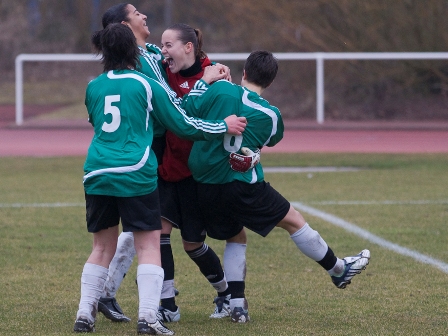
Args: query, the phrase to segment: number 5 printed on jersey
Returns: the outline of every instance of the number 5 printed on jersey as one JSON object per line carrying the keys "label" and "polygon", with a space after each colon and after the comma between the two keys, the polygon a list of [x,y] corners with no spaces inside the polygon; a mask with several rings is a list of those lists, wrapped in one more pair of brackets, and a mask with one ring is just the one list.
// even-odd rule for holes
{"label": "number 5 printed on jersey", "polygon": [[112,103],[121,101],[120,100],[120,95],[111,95],[105,97],[105,102],[104,111],[104,115],[111,114],[112,119],[110,123],[104,122],[102,126],[102,130],[106,132],[111,133],[117,130],[121,122],[121,118],[120,111],[118,107],[112,105]]}

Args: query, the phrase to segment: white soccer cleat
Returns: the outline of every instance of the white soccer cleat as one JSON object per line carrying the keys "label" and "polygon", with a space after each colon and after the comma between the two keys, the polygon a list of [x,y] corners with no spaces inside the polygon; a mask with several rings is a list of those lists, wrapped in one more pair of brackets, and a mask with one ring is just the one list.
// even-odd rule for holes
{"label": "white soccer cleat", "polygon": [[345,265],[345,269],[342,275],[338,277],[334,276],[331,276],[332,281],[338,288],[342,289],[346,288],[347,285],[351,283],[351,280],[356,274],[360,274],[363,269],[364,271],[369,263],[370,255],[370,250],[365,249],[355,256],[351,256],[343,258]]}
{"label": "white soccer cleat", "polygon": [[179,321],[181,316],[179,307],[177,307],[176,311],[171,311],[161,306],[160,305],[157,315],[157,319],[163,322],[177,322]]}
{"label": "white soccer cleat", "polygon": [[231,296],[229,293],[229,295],[222,297],[216,297],[213,302],[216,304],[214,312],[210,315],[210,318],[213,318],[218,319],[227,317],[231,316],[230,301]]}

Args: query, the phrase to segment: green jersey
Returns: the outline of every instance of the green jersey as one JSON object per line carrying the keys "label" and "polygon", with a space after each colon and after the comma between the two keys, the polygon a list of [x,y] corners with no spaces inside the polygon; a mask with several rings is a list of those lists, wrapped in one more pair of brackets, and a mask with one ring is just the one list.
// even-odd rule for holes
{"label": "green jersey", "polygon": [[209,122],[189,117],[184,112],[176,100],[172,98],[160,84],[137,71],[131,70],[105,72],[93,80],[87,85],[85,102],[89,116],[89,120],[94,128],[94,135],[88,151],[84,167],[84,189],[87,194],[127,197],[144,195],[153,192],[157,186],[157,162],[154,154],[151,149],[154,123],[158,123],[182,137],[192,140],[210,140],[223,135],[228,128],[223,120]]}
{"label": "green jersey", "polygon": [[177,99],[177,94],[172,90],[168,84],[166,73],[162,66],[162,61],[164,58],[159,47],[153,44],[146,44],[146,49],[139,46],[140,54],[139,60],[141,65],[137,69],[138,71],[155,80],[163,86],[170,96]]}
{"label": "green jersey", "polygon": [[283,136],[284,127],[280,111],[256,93],[247,89],[224,80],[219,81],[210,86],[201,80],[197,82],[188,95],[183,97],[183,107],[192,115],[202,118],[224,118],[231,114],[235,114],[242,117],[246,117],[248,123],[242,135],[238,136],[226,135],[222,138],[211,141],[205,141],[195,142],[191,151],[188,163],[194,179],[200,183],[221,184],[237,180],[249,183],[264,181],[263,167],[260,163],[245,173],[234,172],[231,168],[229,162],[229,153],[237,152],[243,147],[247,147],[253,150],[267,146],[273,146],[281,140]]}

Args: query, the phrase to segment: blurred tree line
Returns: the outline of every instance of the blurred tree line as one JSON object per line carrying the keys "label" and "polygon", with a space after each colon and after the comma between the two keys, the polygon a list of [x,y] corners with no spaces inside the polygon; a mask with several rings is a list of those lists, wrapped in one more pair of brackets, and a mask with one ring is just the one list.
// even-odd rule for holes
{"label": "blurred tree line", "polygon": [[[189,0],[133,0],[132,4],[141,12],[148,16],[147,23],[152,34],[148,42],[159,44],[161,32],[171,23],[183,22],[202,30],[204,34],[204,48],[206,52],[249,52],[256,49],[265,49],[275,52],[428,52],[447,51],[448,41],[448,0],[403,0],[399,1],[383,0],[296,0],[211,0],[207,1]],[[327,61],[325,65],[326,95],[326,110],[329,118],[396,118],[401,117],[424,118],[447,118],[448,68],[446,61]],[[0,2],[0,49],[2,80],[13,78],[15,56],[21,53],[87,53],[91,51],[90,36],[92,32],[101,28],[101,17],[105,10],[120,1],[108,0],[17,0]],[[315,62],[281,62],[278,80],[267,92],[267,98],[286,111],[295,110],[293,117],[313,117],[315,112]],[[235,79],[241,71],[242,64],[230,64]],[[430,100],[433,108],[431,113],[425,107],[425,102]]]}

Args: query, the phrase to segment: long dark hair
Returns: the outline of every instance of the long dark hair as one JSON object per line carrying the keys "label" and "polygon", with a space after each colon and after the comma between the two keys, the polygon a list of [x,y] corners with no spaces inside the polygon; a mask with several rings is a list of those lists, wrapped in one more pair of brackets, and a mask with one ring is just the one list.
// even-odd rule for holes
{"label": "long dark hair", "polygon": [[101,63],[103,64],[103,71],[133,69],[140,65],[139,58],[140,52],[134,35],[131,29],[125,25],[120,23],[112,23],[107,25],[105,29],[95,32],[92,36],[91,41],[97,53],[102,55]]}
{"label": "long dark hair", "polygon": [[188,25],[183,23],[176,23],[167,28],[166,30],[170,30],[177,31],[179,40],[185,45],[190,41],[193,45],[194,51],[196,56],[202,59],[207,57],[206,53],[202,50],[203,40],[202,33],[200,29],[195,29]]}
{"label": "long dark hair", "polygon": [[129,13],[126,7],[130,4],[128,3],[120,3],[118,4],[113,6],[107,9],[105,13],[103,14],[102,19],[102,24],[103,28],[106,28],[108,24],[115,23],[120,23],[124,21],[127,22]]}

